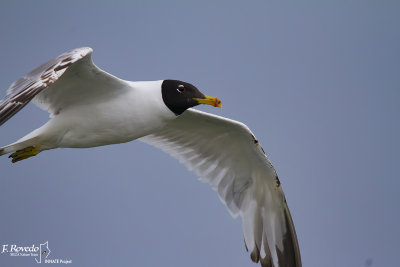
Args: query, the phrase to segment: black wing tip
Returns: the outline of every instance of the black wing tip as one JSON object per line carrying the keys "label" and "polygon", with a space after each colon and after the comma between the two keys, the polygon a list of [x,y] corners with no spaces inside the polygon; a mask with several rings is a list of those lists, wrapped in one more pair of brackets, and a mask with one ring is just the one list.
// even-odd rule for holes
{"label": "black wing tip", "polygon": [[[273,267],[272,257],[271,259],[270,255],[266,255],[263,259],[260,254],[260,250],[259,250],[257,245],[256,244],[253,250],[250,255],[251,260],[255,263],[256,263],[260,262],[261,266],[264,267]],[[247,245],[245,243],[246,249],[248,252],[247,247]]]}
{"label": "black wing tip", "polygon": [[93,49],[89,47],[80,47],[68,51],[44,63],[10,85],[5,98],[0,103],[0,126],[3,124],[20,110],[34,98],[38,93],[58,80],[64,72],[70,65],[83,58],[89,55],[93,52]]}
{"label": "black wing tip", "polygon": [[278,255],[278,260],[281,267],[281,260],[282,262],[282,266],[288,266],[301,267],[302,265],[301,260],[301,256],[299,247],[296,233],[294,225],[289,209],[285,199],[284,204],[284,212],[287,232],[285,234],[283,240],[283,252],[276,248]]}
{"label": "black wing tip", "polygon": [[[284,212],[286,232],[282,238],[282,250],[280,250],[278,246],[275,246],[276,257],[278,262],[278,267],[300,267],[302,266],[299,246],[295,229],[286,201],[284,203]],[[265,257],[261,257],[260,250],[257,244],[254,244],[254,248],[250,254],[250,259],[255,263],[260,263],[262,267],[271,267],[275,266],[271,254],[271,248],[269,248],[266,241],[264,244],[264,249],[266,254]],[[245,245],[246,251],[248,251],[248,247],[245,240]]]}

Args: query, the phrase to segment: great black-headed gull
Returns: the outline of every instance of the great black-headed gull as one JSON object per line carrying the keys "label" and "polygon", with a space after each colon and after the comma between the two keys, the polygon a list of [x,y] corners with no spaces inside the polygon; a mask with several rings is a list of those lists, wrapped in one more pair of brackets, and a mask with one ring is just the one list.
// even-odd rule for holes
{"label": "great black-headed gull", "polygon": [[164,80],[145,82],[133,82],[122,80],[103,71],[93,64],[91,57],[92,49],[85,47],[69,51],[43,64],[12,84],[8,90],[6,96],[0,103],[0,126],[32,100],[40,107],[49,111],[51,119],[41,127],[33,131],[14,143],[0,148],[0,155],[11,153],[12,162],[16,162],[38,154],[45,150],[64,147],[75,148],[85,148],[126,142],[138,139],[166,151],[190,169],[196,172],[200,179],[211,184],[233,217],[242,216],[246,250],[250,250],[252,260],[264,266],[296,267],[301,266],[300,252],[294,226],[291,217],[278,176],[259,143],[248,127],[240,122],[192,109],[197,104],[207,104],[221,108],[221,102],[218,98],[206,96],[191,84],[177,80]]}

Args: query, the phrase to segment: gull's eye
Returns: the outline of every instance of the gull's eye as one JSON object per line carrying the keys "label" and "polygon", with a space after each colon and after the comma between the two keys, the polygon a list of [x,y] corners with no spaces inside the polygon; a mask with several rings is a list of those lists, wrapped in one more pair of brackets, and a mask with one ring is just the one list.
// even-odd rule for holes
{"label": "gull's eye", "polygon": [[184,93],[186,89],[185,88],[183,85],[179,85],[177,89],[178,92],[180,93]]}

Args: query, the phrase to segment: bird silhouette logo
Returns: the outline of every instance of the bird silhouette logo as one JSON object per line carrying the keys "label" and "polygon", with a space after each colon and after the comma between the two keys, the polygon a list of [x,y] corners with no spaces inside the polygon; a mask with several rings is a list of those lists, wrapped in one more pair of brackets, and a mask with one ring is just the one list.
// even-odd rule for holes
{"label": "bird silhouette logo", "polygon": [[51,253],[51,249],[50,251],[48,244],[48,241],[42,244],[40,244],[40,250],[39,259],[35,258],[36,262],[38,263],[42,263],[42,256],[43,256],[45,260],[49,255]]}

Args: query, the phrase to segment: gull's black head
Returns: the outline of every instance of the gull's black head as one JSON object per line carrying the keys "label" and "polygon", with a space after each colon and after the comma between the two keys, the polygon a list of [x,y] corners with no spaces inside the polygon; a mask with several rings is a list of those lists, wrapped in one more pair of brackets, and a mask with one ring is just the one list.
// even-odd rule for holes
{"label": "gull's black head", "polygon": [[207,104],[212,105],[216,107],[221,107],[221,102],[218,98],[212,97],[207,96],[200,92],[196,87],[191,84],[177,80],[164,80],[162,84],[162,97],[165,104],[169,109],[177,115],[181,114],[187,109],[195,106],[201,104]]}

